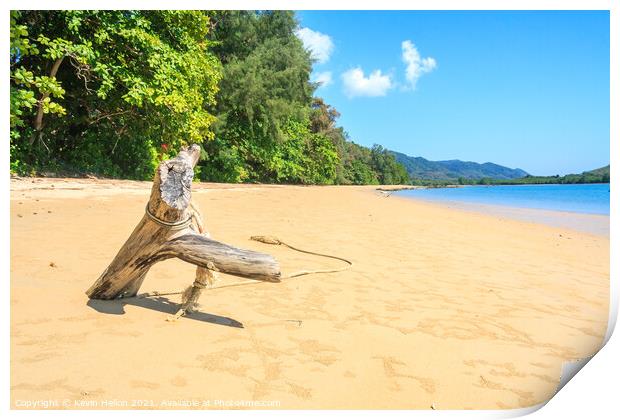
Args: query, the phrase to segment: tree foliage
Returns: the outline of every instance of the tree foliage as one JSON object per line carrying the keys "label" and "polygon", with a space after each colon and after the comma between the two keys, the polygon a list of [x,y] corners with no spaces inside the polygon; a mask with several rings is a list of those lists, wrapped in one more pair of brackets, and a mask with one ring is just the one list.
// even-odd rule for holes
{"label": "tree foliage", "polygon": [[409,177],[404,167],[396,161],[392,153],[378,144],[369,149],[351,142],[342,127],[336,126],[336,121],[340,114],[336,109],[325,103],[322,98],[312,98],[311,127],[314,132],[324,135],[333,143],[340,159],[335,171],[335,183],[340,184],[409,184]]}
{"label": "tree foliage", "polygon": [[339,112],[319,98],[312,97],[317,86],[309,81],[313,63],[309,53],[295,34],[298,24],[292,11],[13,11],[11,15],[10,35],[11,95],[11,170],[20,174],[52,169],[95,173],[107,176],[150,179],[157,163],[188,143],[200,143],[203,148],[203,157],[195,173],[203,180],[231,182],[263,182],[317,184],[368,184],[409,182],[404,169],[389,152],[378,145],[370,149],[351,142],[343,128],[336,125]]}
{"label": "tree foliage", "polygon": [[490,185],[508,185],[531,184],[578,184],[601,183],[610,183],[610,165],[593,170],[583,172],[580,174],[569,174],[562,176],[557,175],[551,176],[535,176],[529,175],[521,178],[509,180],[502,180],[487,178],[480,179],[477,184]]}
{"label": "tree foliage", "polygon": [[[307,138],[300,142],[283,129],[292,121],[302,122],[306,120],[313,89],[309,81],[312,64],[308,53],[294,33],[297,24],[292,12],[280,11],[269,12],[230,11],[218,13],[214,18],[214,29],[209,38],[215,42],[214,51],[223,63],[223,77],[217,97],[216,113],[219,119],[215,129],[217,141],[205,145],[207,153],[202,165],[208,168],[205,173],[206,179],[240,182],[245,181],[278,182],[285,179],[289,182],[304,182],[290,167],[280,162],[281,156],[296,156],[292,149],[297,146],[297,155],[313,139]],[[300,164],[295,160],[291,165]]]}
{"label": "tree foliage", "polygon": [[213,138],[212,126],[216,118],[208,110],[214,103],[221,74],[219,61],[209,50],[209,42],[206,38],[210,25],[209,16],[203,12],[181,11],[28,11],[11,13],[11,133],[13,168],[24,170],[22,165],[72,168],[114,176],[150,178],[160,156],[177,149],[184,143]]}

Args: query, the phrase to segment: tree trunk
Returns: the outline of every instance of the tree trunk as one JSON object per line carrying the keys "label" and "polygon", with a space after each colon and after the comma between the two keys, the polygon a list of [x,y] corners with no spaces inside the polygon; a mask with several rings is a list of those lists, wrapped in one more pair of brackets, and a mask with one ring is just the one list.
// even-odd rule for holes
{"label": "tree trunk", "polygon": [[193,145],[188,149],[183,149],[176,158],[161,163],[156,172],[150,198],[143,217],[111,263],[99,278],[85,293],[92,299],[111,299],[134,296],[136,295],[150,267],[156,262],[175,257],[205,269],[271,282],[280,282],[279,264],[272,256],[227,245],[208,238],[195,231],[192,225],[191,194],[191,184],[193,177],[193,168],[198,160],[200,152],[199,146]]}
{"label": "tree trunk", "polygon": [[[43,102],[48,96],[49,98],[49,93],[44,93],[41,97],[38,102],[37,113],[33,125],[34,131],[29,141],[30,145],[32,145],[36,136],[41,136],[43,125],[43,114],[44,116],[43,107]],[[64,55],[56,60],[52,66],[49,77],[54,79],[64,58]]]}

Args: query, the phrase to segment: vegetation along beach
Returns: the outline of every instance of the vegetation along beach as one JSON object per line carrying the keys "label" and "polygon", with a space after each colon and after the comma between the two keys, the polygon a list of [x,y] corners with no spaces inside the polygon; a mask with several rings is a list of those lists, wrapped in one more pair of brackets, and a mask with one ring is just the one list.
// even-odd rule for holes
{"label": "vegetation along beach", "polygon": [[[593,355],[601,347],[607,326],[609,303],[609,20],[603,12],[545,12],[165,11],[14,10],[10,12],[10,393],[11,408],[98,409],[197,409],[253,408],[302,409],[503,409],[527,407],[547,401],[557,390],[564,363]],[[243,268],[234,273],[251,278],[258,260],[269,262],[270,273],[255,282],[228,274],[219,262],[227,258]],[[196,310],[180,310],[194,291],[202,292]],[[140,256],[120,267],[113,262],[118,252]],[[561,52],[576,46],[589,54],[587,61]],[[129,284],[119,293],[106,292],[113,280]],[[270,243],[250,240],[259,234],[279,239]],[[568,91],[577,98],[572,103],[559,93]]]}

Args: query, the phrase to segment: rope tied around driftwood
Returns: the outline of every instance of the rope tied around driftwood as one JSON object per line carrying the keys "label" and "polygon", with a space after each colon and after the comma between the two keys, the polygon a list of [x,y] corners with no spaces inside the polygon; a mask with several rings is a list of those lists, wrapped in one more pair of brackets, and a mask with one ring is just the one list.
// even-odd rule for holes
{"label": "rope tied around driftwood", "polygon": [[[164,293],[155,292],[140,294],[139,298],[174,295],[182,295],[182,304],[180,309],[173,315],[167,318],[167,321],[175,321],[187,313],[190,313],[198,308],[198,301],[203,289],[207,288],[212,289],[241,286],[250,284],[263,283],[259,280],[248,280],[232,283],[228,283],[220,285],[215,285],[204,277],[199,275],[199,267],[194,283],[183,291]],[[250,236],[250,240],[272,245],[280,245],[285,246],[295,251],[308,254],[339,260],[348,264],[346,266],[334,269],[310,270],[301,270],[279,278],[283,279],[281,280],[294,278],[312,274],[333,273],[346,270],[353,266],[353,262],[344,258],[328,254],[319,253],[305,250],[295,247],[285,242],[274,236],[264,235]],[[190,202],[191,213],[189,218],[190,224],[195,223],[199,232],[203,234],[202,221],[202,217],[196,206]],[[174,226],[165,226],[171,229]],[[215,280],[211,276],[209,280]]]}
{"label": "rope tied around driftwood", "polygon": [[[337,272],[347,268],[353,264],[344,258],[302,250],[273,237],[263,236],[252,237],[253,240],[269,244],[286,246],[296,251],[340,260],[347,263],[348,267],[328,270],[304,270],[283,277],[278,262],[273,256],[255,251],[238,248],[212,239],[206,230],[199,211],[192,202],[191,190],[194,168],[200,157],[200,146],[192,145],[181,149],[177,156],[160,163],[155,173],[150,197],[144,215],[108,266],[85,293],[91,299],[109,300],[136,296],[150,268],[155,264],[170,258],[178,258],[197,267],[194,283],[182,292],[168,293],[146,293],[138,297],[183,294],[181,309],[170,320],[176,319],[197,307],[198,297],[205,288],[231,287],[262,282],[279,282],[284,278],[300,277],[307,274]],[[218,272],[246,278],[251,280],[229,284],[215,285]]]}
{"label": "rope tied around driftwood", "polygon": [[194,217],[193,213],[186,219],[181,221],[175,222],[168,222],[159,218],[150,212],[148,202],[145,208],[145,214],[153,221],[159,225],[163,227],[167,228],[171,230],[181,230],[190,226]]}

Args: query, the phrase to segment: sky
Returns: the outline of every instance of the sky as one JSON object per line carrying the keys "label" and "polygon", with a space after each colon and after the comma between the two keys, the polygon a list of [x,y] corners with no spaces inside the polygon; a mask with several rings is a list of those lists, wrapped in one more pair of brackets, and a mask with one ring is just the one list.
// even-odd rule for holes
{"label": "sky", "polygon": [[482,163],[489,162],[524,170],[533,175],[548,175],[577,173],[607,165],[609,161],[610,125],[609,96],[609,15],[607,11],[300,11],[296,13],[300,24],[297,34],[314,58],[312,79],[322,83],[315,93],[342,113],[338,122],[356,143],[368,146],[378,143],[389,149],[433,160],[457,159]]}

